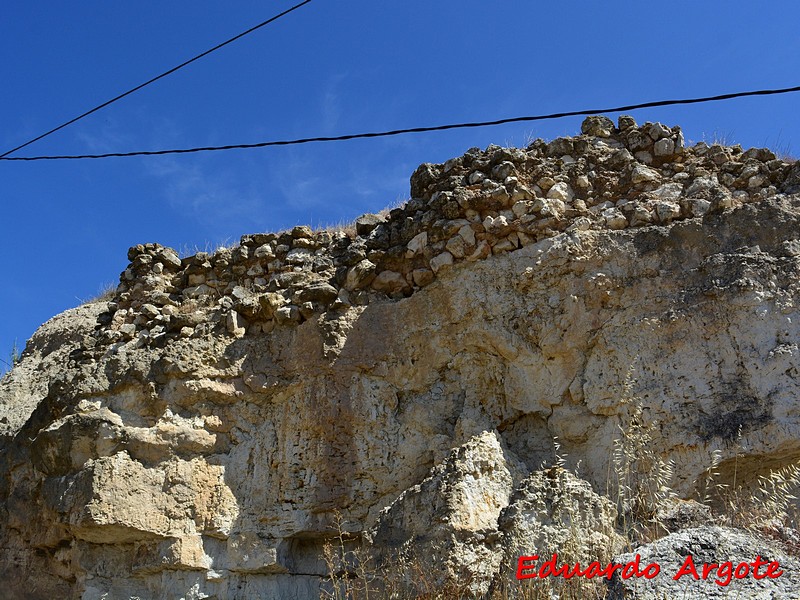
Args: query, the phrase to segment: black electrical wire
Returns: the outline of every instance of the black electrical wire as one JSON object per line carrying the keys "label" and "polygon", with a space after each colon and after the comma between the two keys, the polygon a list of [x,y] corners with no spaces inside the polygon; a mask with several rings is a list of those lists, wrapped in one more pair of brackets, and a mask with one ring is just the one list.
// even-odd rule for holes
{"label": "black electrical wire", "polygon": [[359,139],[385,137],[413,133],[419,133],[457,129],[484,127],[510,123],[549,120],[575,116],[583,116],[630,111],[638,109],[677,105],[684,105],[726,100],[744,97],[774,95],[800,91],[800,85],[788,88],[739,92],[699,98],[655,101],[608,108],[589,109],[532,116],[525,116],[486,121],[401,129],[379,132],[361,133],[327,137],[314,137],[286,140],[269,141],[249,144],[242,144],[148,151],[139,151],[115,153],[21,157],[0,157],[0,160],[13,161],[60,160],[69,159],[94,159],[116,157],[147,156],[174,154],[183,154],[200,152],[258,148],[274,146],[285,146],[319,142],[334,142]]}
{"label": "black electrical wire", "polygon": [[44,133],[0,155],[0,159],[5,159],[8,155],[50,135],[139,90],[169,75],[190,64],[227,45],[273,22],[307,4],[313,0],[305,0],[276,15],[192,58],[129,90]]}

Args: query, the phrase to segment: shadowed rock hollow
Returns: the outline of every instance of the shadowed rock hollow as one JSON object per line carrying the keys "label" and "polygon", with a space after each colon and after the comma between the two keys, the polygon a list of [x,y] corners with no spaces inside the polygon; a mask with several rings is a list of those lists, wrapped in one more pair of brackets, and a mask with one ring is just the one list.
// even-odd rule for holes
{"label": "shadowed rock hollow", "polygon": [[[20,364],[0,382],[0,578],[7,598],[317,598],[327,572],[322,551],[340,513],[348,537],[370,541],[378,561],[414,546],[438,554],[440,577],[468,581],[471,595],[488,594],[527,545],[558,544],[559,534],[544,521],[547,481],[554,478],[573,491],[598,546],[619,541],[601,525],[613,521],[617,510],[606,497],[614,442],[635,406],[656,431],[650,449],[675,463],[673,489],[683,498],[695,496],[716,451],[722,480],[747,481],[800,458],[798,277],[800,270],[800,168],[763,149],[698,145],[686,149],[678,127],[588,118],[579,136],[517,148],[474,149],[442,165],[422,165],[411,178],[411,201],[385,215],[364,215],[350,234],[297,227],[285,233],[244,235],[238,247],[183,258],[158,244],[135,246],[113,301],[81,306],[49,320],[29,341]],[[586,481],[544,468],[561,461]]]}

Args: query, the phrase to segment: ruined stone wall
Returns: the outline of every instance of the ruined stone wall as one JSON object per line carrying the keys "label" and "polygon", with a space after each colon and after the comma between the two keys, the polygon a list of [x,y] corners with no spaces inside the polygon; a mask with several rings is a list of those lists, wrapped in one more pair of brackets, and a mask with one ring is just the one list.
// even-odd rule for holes
{"label": "ruined stone wall", "polygon": [[[355,235],[300,226],[282,233],[244,235],[239,246],[180,259],[173,250],[154,244],[139,245],[129,250],[130,265],[121,276],[118,297],[105,318],[101,344],[137,339],[138,344],[162,343],[179,336],[203,335],[221,327],[238,336],[270,331],[275,327],[300,323],[316,314],[368,303],[375,295],[401,299],[430,284],[441,270],[463,261],[472,262],[525,247],[565,231],[638,227],[661,225],[755,202],[798,186],[798,169],[767,150],[699,144],[686,149],[680,128],[650,122],[638,127],[631,117],[621,117],[617,127],[606,117],[587,118],[578,137],[534,142],[525,150],[491,146],[484,151],[474,148],[442,165],[422,164],[411,177],[411,199],[385,216],[365,215],[355,222]],[[205,311],[215,309],[210,320]]]}
{"label": "ruined stone wall", "polygon": [[[470,582],[465,594],[478,597],[503,578],[518,553],[545,543],[557,550],[570,530],[589,540],[586,558],[616,540],[614,503],[607,494],[616,440],[634,412],[653,428],[647,449],[675,464],[672,487],[681,498],[696,498],[713,456],[719,459],[720,482],[746,479],[800,459],[800,167],[761,149],[684,144],[678,128],[587,118],[581,135],[519,149],[472,150],[442,165],[422,165],[411,178],[411,201],[384,216],[364,215],[350,234],[297,227],[285,233],[245,235],[238,247],[185,257],[155,243],[134,247],[115,298],[71,310],[47,322],[31,339],[18,366],[0,382],[0,578],[8,598],[317,598],[328,573],[322,549],[342,529],[350,545],[372,540],[379,561],[414,548],[437,563],[427,567],[438,576]],[[548,511],[568,489],[584,517],[565,526]],[[564,471],[580,464],[581,481]]]}

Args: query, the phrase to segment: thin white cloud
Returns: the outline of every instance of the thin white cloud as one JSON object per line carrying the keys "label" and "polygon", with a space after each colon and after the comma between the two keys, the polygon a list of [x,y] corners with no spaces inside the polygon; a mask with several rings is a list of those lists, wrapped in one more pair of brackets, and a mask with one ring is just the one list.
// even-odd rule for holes
{"label": "thin white cloud", "polygon": [[347,77],[347,73],[333,74],[328,79],[323,93],[321,96],[321,124],[324,132],[330,134],[335,132],[342,116],[341,96],[340,91],[341,85]]}
{"label": "thin white cloud", "polygon": [[187,214],[199,221],[210,226],[235,220],[243,213],[256,210],[259,206],[259,198],[239,182],[236,175],[225,169],[216,170],[203,166],[195,160],[191,162],[173,157],[162,157],[159,161],[146,161],[148,173],[159,181],[165,197],[172,209],[183,214]]}
{"label": "thin white cloud", "polygon": [[280,205],[280,213],[313,224],[322,224],[349,220],[365,212],[376,211],[407,197],[408,189],[408,172],[402,165],[398,166],[390,159],[381,157],[381,153],[358,153],[342,161],[340,152],[333,153],[292,149],[272,154],[268,163],[269,185],[279,192],[276,200]]}
{"label": "thin white cloud", "polygon": [[135,138],[121,127],[118,119],[111,117],[106,117],[97,125],[85,126],[75,130],[74,136],[83,149],[91,153],[105,153],[126,151],[132,149]]}

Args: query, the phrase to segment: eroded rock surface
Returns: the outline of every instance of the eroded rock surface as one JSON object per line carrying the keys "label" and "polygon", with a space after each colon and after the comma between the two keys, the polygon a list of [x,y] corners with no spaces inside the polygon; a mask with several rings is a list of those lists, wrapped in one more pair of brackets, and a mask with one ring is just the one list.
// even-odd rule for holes
{"label": "eroded rock surface", "polygon": [[580,136],[533,144],[527,149],[475,149],[442,165],[422,165],[411,179],[412,200],[385,216],[359,219],[353,236],[298,227],[287,233],[245,235],[239,247],[180,259],[172,250],[151,243],[133,248],[113,301],[80,308],[49,321],[31,340],[18,367],[0,383],[0,499],[0,575],[8,598],[317,598],[326,570],[322,550],[340,515],[348,538],[375,537],[388,549],[413,543],[446,548],[445,575],[470,580],[474,595],[487,590],[526,541],[560,539],[549,526],[546,497],[534,494],[559,458],[587,481],[568,485],[599,527],[614,515],[604,498],[614,444],[634,402],[657,431],[650,448],[675,462],[674,490],[686,499],[695,495],[716,450],[721,456],[720,481],[749,478],[800,458],[798,276],[800,272],[800,197],[795,194],[799,167],[778,160],[768,150],[699,145],[685,149],[679,128],[589,118]]}
{"label": "eroded rock surface", "polygon": [[[640,555],[642,568],[649,564],[658,564],[663,574],[650,579],[644,577],[624,579],[616,574],[610,585],[608,600],[621,600],[632,598],[639,600],[661,600],[665,598],[686,598],[690,600],[709,598],[745,598],[749,600],[794,600],[800,588],[800,563],[796,556],[791,556],[774,543],[750,532],[719,527],[700,527],[675,533],[615,558],[615,563],[624,564],[635,559],[636,554]],[[769,563],[778,563],[772,568]]]}

